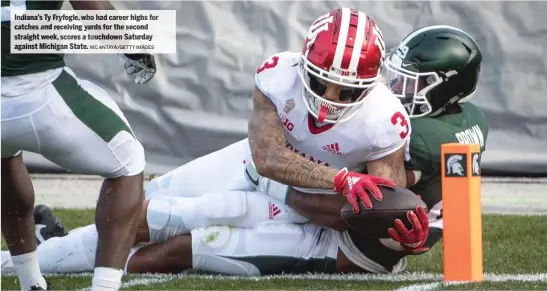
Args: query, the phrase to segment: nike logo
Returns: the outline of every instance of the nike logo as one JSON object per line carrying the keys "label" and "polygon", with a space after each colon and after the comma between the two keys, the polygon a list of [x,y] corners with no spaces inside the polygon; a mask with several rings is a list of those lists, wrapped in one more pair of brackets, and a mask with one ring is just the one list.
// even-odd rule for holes
{"label": "nike logo", "polygon": [[325,229],[324,228],[320,228],[322,229],[320,230],[317,242],[316,246],[317,245],[319,245],[323,232],[324,234]]}
{"label": "nike logo", "polygon": [[405,67],[411,66],[412,64],[405,63],[407,64],[403,63],[402,66]]}
{"label": "nike logo", "polygon": [[41,229],[45,228],[46,226],[47,225],[40,224],[36,224],[35,227],[35,235],[40,244],[44,242],[45,240],[41,233]]}
{"label": "nike logo", "polygon": [[248,169],[245,169],[245,172],[250,181],[256,186],[258,186],[259,182],[259,178],[256,179],[256,180],[252,178],[249,172],[248,173]]}

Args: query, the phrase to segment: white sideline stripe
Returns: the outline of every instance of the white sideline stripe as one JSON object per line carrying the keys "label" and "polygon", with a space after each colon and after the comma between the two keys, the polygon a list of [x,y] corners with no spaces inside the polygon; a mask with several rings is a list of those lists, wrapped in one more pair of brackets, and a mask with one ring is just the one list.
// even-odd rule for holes
{"label": "white sideline stripe", "polygon": [[[470,282],[464,282],[453,281],[449,282],[440,282],[430,283],[416,284],[400,287],[394,291],[425,291],[432,290],[436,289],[441,286],[458,285],[464,285]],[[528,280],[531,279],[536,279],[534,278],[526,278],[531,275],[510,275],[513,277],[512,280],[506,280],[506,275],[494,275],[490,278],[484,280],[490,282],[504,282],[508,281],[531,282],[547,282],[547,274],[539,274],[537,275],[545,277],[543,278],[540,277],[540,280]],[[523,276],[525,277],[518,277]]]}
{"label": "white sideline stripe", "polygon": [[[149,278],[138,278],[132,279],[124,283],[122,283],[121,288],[127,288],[139,285],[144,285],[159,284],[173,280],[176,277],[171,277],[165,276],[167,277]],[[80,289],[82,291],[90,291],[91,287],[88,288]],[[88,275],[91,277],[91,274]]]}
{"label": "white sideline stripe", "polygon": [[417,284],[406,286],[396,289],[394,290],[397,291],[422,291],[433,290],[439,287],[442,284],[439,282],[435,282],[437,283],[431,283]]}
{"label": "white sideline stripe", "polygon": [[176,278],[172,277],[164,277],[162,278],[136,278],[122,284],[121,288],[126,288],[139,285],[143,285],[158,284],[170,281]]}
{"label": "white sideline stripe", "polygon": [[[140,278],[136,278],[129,281],[127,283],[137,280],[142,280],[159,279],[170,280],[186,278],[193,279],[213,279],[236,280],[248,280],[257,281],[278,279],[307,280],[347,280],[364,281],[368,280],[373,281],[404,282],[429,281],[443,281],[443,274],[437,273],[409,272],[409,273],[389,275],[363,274],[362,275],[354,274],[317,274],[295,275],[276,275],[255,277],[239,276],[207,275],[200,275],[183,273],[174,275],[162,274],[142,274]],[[497,282],[515,281],[528,282],[547,282],[547,273],[525,274],[502,274],[484,273],[484,281]],[[44,276],[92,277],[92,272],[87,273],[70,274],[54,273],[44,274]],[[14,274],[2,274],[2,276],[14,276]],[[461,282],[451,282],[448,284],[457,284]]]}

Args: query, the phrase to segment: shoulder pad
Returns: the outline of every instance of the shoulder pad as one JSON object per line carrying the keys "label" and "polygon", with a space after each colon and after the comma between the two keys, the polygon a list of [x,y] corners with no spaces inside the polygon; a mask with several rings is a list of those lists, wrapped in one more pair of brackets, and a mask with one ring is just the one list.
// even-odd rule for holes
{"label": "shoulder pad", "polygon": [[292,88],[298,77],[298,65],[300,54],[287,51],[284,52],[276,53],[265,60],[256,71],[255,78],[255,83],[259,90],[269,98],[277,92],[282,92]]}
{"label": "shoulder pad", "polygon": [[371,102],[364,105],[370,108],[369,113],[373,116],[370,128],[375,128],[375,148],[373,154],[379,158],[388,155],[401,147],[409,140],[412,129],[409,117],[404,107],[396,96],[395,97],[384,84],[380,83],[374,87],[374,88],[366,98],[371,98]]}

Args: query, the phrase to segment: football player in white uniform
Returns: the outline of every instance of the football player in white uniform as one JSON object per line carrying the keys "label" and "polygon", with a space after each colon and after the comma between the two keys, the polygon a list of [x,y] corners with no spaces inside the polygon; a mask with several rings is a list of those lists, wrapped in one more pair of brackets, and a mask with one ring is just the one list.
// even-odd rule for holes
{"label": "football player in white uniform", "polygon": [[[151,181],[146,190],[146,196],[150,198],[146,214],[152,243],[162,241],[195,228],[218,223],[241,227],[266,219],[270,219],[268,199],[261,199],[260,194],[248,195],[250,191],[254,191],[264,177],[298,188],[306,192],[342,193],[357,210],[357,198],[367,207],[372,207],[369,192],[376,199],[382,198],[376,184],[406,186],[404,164],[406,147],[411,131],[407,113],[400,102],[379,79],[385,49],[382,34],[372,19],[362,12],[347,8],[339,8],[322,15],[311,25],[301,53],[281,52],[269,57],[255,73],[254,108],[249,122],[248,141],[219,151],[201,161],[195,161]],[[253,212],[262,211],[262,217],[253,217]],[[226,176],[233,178],[226,186]],[[205,159],[216,160],[210,164],[206,163]],[[169,203],[161,197],[170,196]],[[216,185],[217,176],[222,182]],[[243,169],[242,160],[246,161]]]}

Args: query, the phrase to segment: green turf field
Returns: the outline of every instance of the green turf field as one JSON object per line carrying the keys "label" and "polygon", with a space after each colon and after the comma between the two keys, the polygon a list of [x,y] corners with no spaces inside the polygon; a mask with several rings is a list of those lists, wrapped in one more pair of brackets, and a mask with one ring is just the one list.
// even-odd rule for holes
{"label": "green turf field", "polygon": [[[391,276],[375,275],[318,275],[296,276],[275,276],[255,278],[245,278],[197,275],[152,275],[128,276],[124,278],[123,289],[140,290],[238,290],[242,289],[257,290],[362,290],[370,289],[381,290],[399,289],[404,290],[547,290],[547,247],[545,241],[547,237],[547,216],[517,216],[483,215],[484,262],[485,282],[469,284],[446,284],[442,282],[442,246],[438,245],[428,253],[410,258],[406,273]],[[91,274],[77,274],[70,276],[61,276],[51,275],[47,276],[56,290],[72,290],[89,288]],[[93,222],[93,211],[55,210],[68,229],[88,224]],[[19,286],[16,278],[12,276],[2,276],[1,290],[18,290]],[[1,249],[5,249],[4,242]]]}

